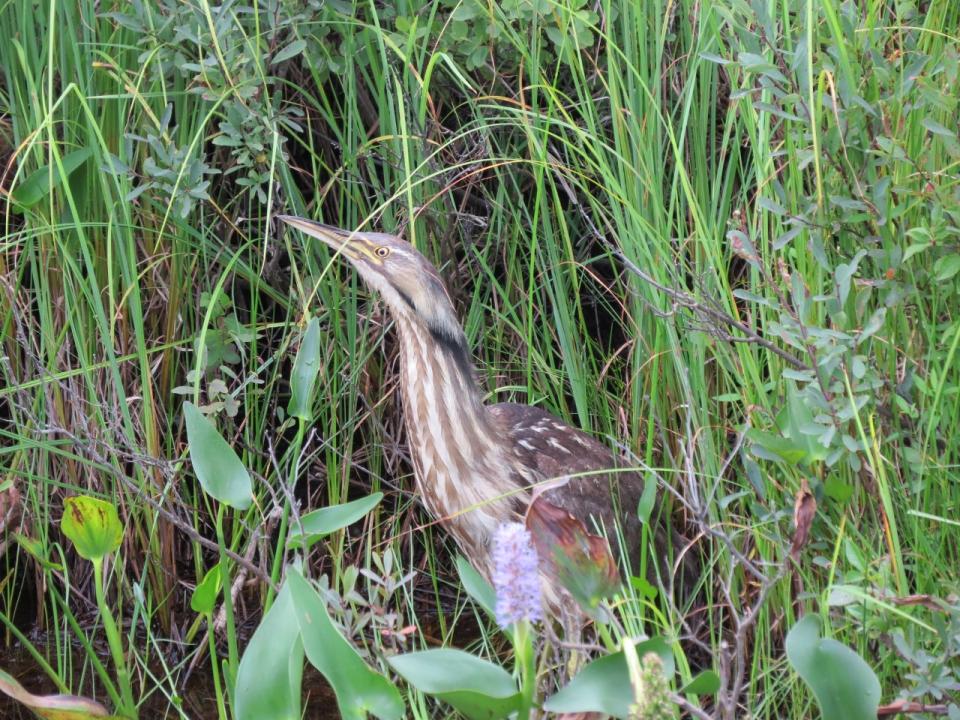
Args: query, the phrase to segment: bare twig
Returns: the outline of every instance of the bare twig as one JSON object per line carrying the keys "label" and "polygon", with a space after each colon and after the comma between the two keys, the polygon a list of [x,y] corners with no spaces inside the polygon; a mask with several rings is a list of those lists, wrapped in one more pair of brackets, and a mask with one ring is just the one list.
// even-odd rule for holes
{"label": "bare twig", "polygon": [[813,372],[814,368],[765,338],[755,329],[739,321],[727,313],[700,301],[689,293],[663,285],[641,269],[622,253],[623,252],[605,240],[609,249],[622,261],[627,269],[653,287],[668,296],[673,302],[715,322],[734,329],[742,333],[743,337],[725,335],[724,339],[734,342],[754,343],[776,354],[797,369]]}
{"label": "bare twig", "polygon": [[878,718],[891,717],[901,714],[908,713],[926,713],[934,715],[949,715],[949,707],[945,704],[928,704],[903,700],[901,699],[887,705],[880,706],[877,713]]}

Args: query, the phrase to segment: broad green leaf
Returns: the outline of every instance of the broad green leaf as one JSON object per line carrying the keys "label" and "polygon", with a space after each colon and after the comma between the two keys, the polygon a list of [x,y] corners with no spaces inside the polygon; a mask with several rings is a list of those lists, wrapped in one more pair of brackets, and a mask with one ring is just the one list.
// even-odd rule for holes
{"label": "broad green leaf", "polygon": [[[62,182],[63,178],[56,163],[43,167],[31,174],[13,190],[10,196],[18,210],[28,209],[36,205]],[[90,157],[91,151],[88,147],[68,153],[61,158],[62,165],[65,175],[69,176]]]}
{"label": "broad green leaf", "polygon": [[236,720],[288,720],[301,718],[301,683],[303,670],[304,652],[289,586],[285,584],[248,643],[240,662],[237,676],[235,698]]}
{"label": "broad green leaf", "polygon": [[822,720],[876,720],[881,694],[880,685],[873,671],[858,654],[846,646],[832,639],[820,637],[821,625],[819,616],[808,614],[795,624],[788,634],[786,640],[786,652],[789,662],[813,691],[822,713]]}
{"label": "broad green leaf", "polygon": [[219,501],[240,510],[247,509],[251,505],[252,488],[249,474],[233,450],[220,435],[213,423],[201,413],[199,409],[190,402],[184,402],[184,409],[190,458],[197,477],[204,491]]}
{"label": "broad green leaf", "polygon": [[386,678],[369,668],[357,652],[343,637],[331,621],[325,603],[317,592],[297,570],[291,569],[285,584],[290,590],[294,607],[293,617],[299,624],[303,646],[310,661],[326,679],[334,690],[341,716],[349,720],[363,720],[368,713],[384,720],[398,719],[404,716],[404,703],[398,691]]}
{"label": "broad green leaf", "polygon": [[207,614],[212,613],[218,596],[222,586],[222,576],[220,563],[216,563],[205,575],[201,583],[198,584],[191,597],[191,607],[195,612]]}
{"label": "broad green leaf", "polygon": [[306,41],[299,39],[292,42],[279,51],[271,61],[271,65],[279,63],[290,59],[302,53],[306,46]]}
{"label": "broad green leaf", "polygon": [[294,548],[308,546],[325,536],[350,525],[367,515],[383,498],[383,492],[376,492],[364,498],[346,503],[318,509],[302,516],[299,526],[292,528],[288,538],[288,546]]}
{"label": "broad green leaf", "polygon": [[935,275],[937,281],[942,282],[949,280],[960,271],[960,254],[952,254],[939,259],[935,265]]}
{"label": "broad green leaf", "polygon": [[287,409],[288,414],[309,423],[313,421],[312,402],[317,377],[319,370],[320,342],[319,320],[315,317],[310,320],[302,339],[295,359],[290,381],[291,389],[291,396]]}
{"label": "broad green leaf", "polygon": [[712,695],[718,692],[720,685],[720,679],[718,674],[712,670],[707,670],[700,673],[689,682],[681,691],[681,695],[689,694],[700,695]]}
{"label": "broad green leaf", "polygon": [[[748,430],[747,437],[751,440],[755,454],[766,459],[807,466],[823,461],[828,456],[828,450],[820,441],[820,437],[809,433],[808,428],[817,428],[812,412],[800,397],[796,386],[790,381],[788,403],[777,416],[777,426],[781,432],[781,436],[753,428]],[[823,433],[829,430],[828,426],[822,426]]]}
{"label": "broad green leaf", "polygon": [[521,700],[521,696],[511,675],[499,666],[458,649],[436,649],[409,653],[390,658],[388,662],[409,684],[424,693],[434,696],[450,705],[467,717],[473,719],[488,719],[505,718],[518,709]]}
{"label": "broad green leaf", "polygon": [[845,482],[842,478],[835,475],[831,475],[823,482],[824,491],[828,497],[840,503],[845,503],[853,496],[854,488],[851,484]]}
{"label": "broad green leaf", "polygon": [[[629,718],[635,700],[626,659],[622,651],[600,658],[589,663],[563,688],[544,703],[544,709],[554,713],[576,713],[599,712],[618,718]],[[666,678],[672,677],[674,670],[673,656],[667,643],[659,636],[635,645],[636,654],[641,658],[652,652],[659,656],[663,664],[663,672]]]}
{"label": "broad green leaf", "polygon": [[932,246],[932,242],[923,242],[910,245],[904,252],[901,262],[905,264],[909,260],[915,255],[928,249]]}
{"label": "broad green leaf", "polygon": [[495,618],[496,595],[495,590],[463,556],[458,555],[456,559],[457,570],[465,589],[470,596],[491,618]]}
{"label": "broad green leaf", "polygon": [[119,548],[123,534],[123,526],[119,519],[116,507],[108,502],[87,496],[68,497],[64,502],[64,510],[61,522],[62,531],[73,543],[80,556],[91,561],[100,561],[103,557]]}
{"label": "broad green leaf", "polygon": [[34,695],[25,690],[16,679],[4,671],[0,669],[0,691],[6,695],[26,706],[38,716],[46,720],[88,720],[92,718],[106,718],[110,720],[124,720],[119,716],[114,716],[101,704],[86,698],[60,694],[44,696]]}
{"label": "broad green leaf", "polygon": [[761,74],[769,77],[779,82],[787,83],[787,79],[771,61],[764,57],[753,53],[742,52],[738,54],[738,60],[745,70]]}
{"label": "broad green leaf", "polygon": [[799,463],[805,459],[805,452],[790,439],[781,437],[752,427],[747,433],[747,437],[753,445],[754,452],[763,459],[782,461],[792,464]]}

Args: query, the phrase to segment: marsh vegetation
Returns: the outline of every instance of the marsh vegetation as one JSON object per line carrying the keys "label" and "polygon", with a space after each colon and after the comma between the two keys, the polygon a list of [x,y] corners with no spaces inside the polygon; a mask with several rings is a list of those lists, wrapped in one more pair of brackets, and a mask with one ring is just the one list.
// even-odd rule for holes
{"label": "marsh vegetation", "polygon": [[[0,690],[88,697],[120,716],[202,718],[523,716],[536,704],[646,718],[866,718],[907,709],[960,718],[960,100],[960,5],[950,0],[600,2],[536,0],[359,3],[348,0],[28,1],[0,3],[0,556]],[[691,598],[676,598],[631,566],[617,588],[597,583],[580,594],[597,619],[590,664],[568,685],[542,622],[496,625],[491,591],[417,502],[397,391],[397,345],[384,305],[326,248],[282,227],[278,213],[403,235],[437,265],[449,289],[489,399],[539,405],[617,450],[652,488],[635,511],[647,522],[669,521],[687,538],[703,569]],[[648,532],[640,555],[653,564],[658,552]]]}

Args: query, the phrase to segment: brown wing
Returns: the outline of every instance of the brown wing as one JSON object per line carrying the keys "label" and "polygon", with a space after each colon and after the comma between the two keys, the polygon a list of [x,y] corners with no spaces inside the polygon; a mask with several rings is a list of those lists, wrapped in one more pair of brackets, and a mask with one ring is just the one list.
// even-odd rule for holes
{"label": "brown wing", "polygon": [[529,483],[556,480],[558,485],[546,482],[545,498],[583,521],[590,531],[600,526],[611,539],[616,537],[618,526],[622,529],[628,552],[635,559],[640,537],[640,524],[637,518],[637,509],[643,487],[642,479],[637,473],[629,471],[611,472],[595,472],[619,468],[624,462],[605,446],[585,433],[566,424],[539,408],[511,403],[503,403],[488,407],[495,420],[510,436],[518,458],[529,473],[525,479]]}

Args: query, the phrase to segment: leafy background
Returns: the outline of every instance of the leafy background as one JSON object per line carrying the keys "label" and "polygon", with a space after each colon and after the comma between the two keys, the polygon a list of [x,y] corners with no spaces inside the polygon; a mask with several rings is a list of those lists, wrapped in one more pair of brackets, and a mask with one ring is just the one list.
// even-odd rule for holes
{"label": "leafy background", "polygon": [[[291,514],[384,491],[386,499],[369,518],[310,547],[305,564],[327,584],[327,600],[342,632],[373,663],[424,638],[455,644],[482,636],[464,605],[444,536],[415,505],[395,389],[396,347],[384,309],[323,249],[279,227],[273,216],[286,212],[403,234],[442,268],[491,398],[539,404],[618,447],[678,492],[661,512],[717,531],[699,544],[714,575],[704,588],[717,611],[707,634],[712,651],[759,596],[740,560],[780,568],[791,553],[795,497],[806,481],[817,507],[794,570],[763,587],[734,699],[757,717],[807,717],[812,698],[784,660],[784,636],[804,609],[820,613],[833,636],[865,657],[880,679],[884,697],[956,702],[957,602],[960,388],[960,137],[957,123],[960,10],[951,0],[588,3],[584,0],[414,3],[286,2],[9,2],[0,7],[0,138],[3,235],[0,244],[0,487],[6,530],[0,604],[8,647],[33,635],[52,672],[74,691],[93,695],[90,653],[71,653],[71,637],[95,631],[90,570],[63,540],[58,523],[66,496],[91,493],[117,503],[127,531],[108,582],[123,615],[145,694],[176,687],[201,643],[189,592],[217,562],[216,511],[200,491],[186,453],[185,398],[212,418],[252,474],[254,504],[227,521],[226,544],[263,571],[248,572],[237,610],[241,642],[255,626],[283,562],[293,556],[278,530]],[[293,353],[311,316],[319,316],[320,387],[307,433],[287,414]],[[679,616],[633,587],[622,612],[638,633],[679,632]]]}

